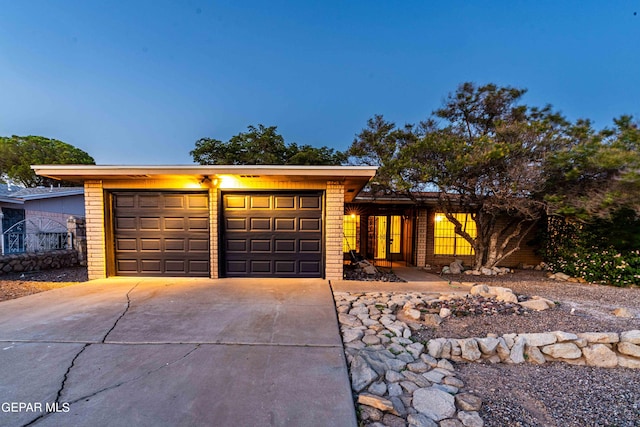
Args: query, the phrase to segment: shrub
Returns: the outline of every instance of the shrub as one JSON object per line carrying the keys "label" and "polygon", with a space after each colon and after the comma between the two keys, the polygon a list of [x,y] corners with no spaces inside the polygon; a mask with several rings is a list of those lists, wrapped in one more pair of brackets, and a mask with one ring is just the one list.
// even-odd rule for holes
{"label": "shrub", "polygon": [[[545,247],[544,256],[547,263],[554,271],[560,271],[575,277],[580,277],[590,282],[624,287],[634,285],[640,285],[640,250],[629,248],[628,244],[621,244],[615,241],[611,231],[621,224],[611,222],[611,227],[607,227],[607,223],[600,221],[596,224],[587,224],[573,223],[563,218],[554,217],[549,219]],[[638,221],[635,217],[625,224],[630,228],[637,228]]]}

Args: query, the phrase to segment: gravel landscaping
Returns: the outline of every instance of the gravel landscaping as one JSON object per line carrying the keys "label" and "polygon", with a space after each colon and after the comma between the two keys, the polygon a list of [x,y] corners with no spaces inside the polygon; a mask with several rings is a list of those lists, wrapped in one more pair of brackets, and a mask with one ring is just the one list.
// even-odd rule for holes
{"label": "gravel landscaping", "polygon": [[76,267],[72,268],[57,269],[7,274],[0,275],[0,301],[9,300],[53,289],[67,286],[88,280],[86,267]]}
{"label": "gravel landscaping", "polygon": [[[455,392],[477,396],[484,402],[478,413],[484,426],[640,426],[640,369],[577,366],[562,362],[548,362],[540,366],[529,362],[519,364],[491,363],[485,360],[478,363],[452,361],[453,375],[464,385]],[[640,329],[640,289],[551,281],[542,272],[518,271],[514,274],[488,277],[442,276],[445,280],[481,283],[511,288],[521,301],[537,295],[551,300],[549,309],[542,311],[513,309],[511,304],[484,297],[471,297],[457,302],[451,307],[446,298],[439,304],[418,304],[415,308],[423,314],[419,323],[403,315],[402,304],[397,304],[393,311],[397,319],[411,326],[411,341],[424,344],[435,338],[459,338],[486,337],[488,333],[498,335],[556,331],[560,330],[572,333],[589,332],[620,332]],[[402,422],[393,417],[379,418],[360,406],[363,425],[420,425],[409,421],[406,413]],[[463,419],[455,414],[435,424],[443,426],[482,425]],[[452,314],[439,324],[424,321],[425,315],[434,316],[442,307],[452,308]],[[623,308],[633,317],[616,317],[612,311]],[[400,301],[401,293],[389,292],[385,299]],[[353,343],[357,341],[350,341],[348,357],[352,364],[355,354]],[[336,301],[340,312],[346,310],[343,294]],[[360,394],[375,392],[379,386],[371,389],[364,388],[354,394],[357,400]],[[362,338],[366,343],[374,341],[366,327]],[[404,395],[405,410],[411,403],[410,396]],[[372,323],[362,313],[361,322]],[[424,300],[434,301],[434,296],[425,296]],[[360,351],[373,350],[369,344]],[[361,296],[371,299],[376,293]],[[383,304],[382,300],[376,301],[380,309]],[[390,398],[383,393],[381,398]],[[438,387],[435,383],[428,387]]]}

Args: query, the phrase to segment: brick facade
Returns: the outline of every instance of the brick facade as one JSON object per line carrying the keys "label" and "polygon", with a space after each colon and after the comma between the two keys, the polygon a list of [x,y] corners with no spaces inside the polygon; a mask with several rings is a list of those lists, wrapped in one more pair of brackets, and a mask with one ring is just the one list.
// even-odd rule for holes
{"label": "brick facade", "polygon": [[326,205],[325,215],[326,219],[325,234],[326,247],[325,254],[325,275],[328,280],[338,280],[343,278],[343,227],[344,205],[344,187],[342,183],[338,182],[328,182],[326,188]]}
{"label": "brick facade", "polygon": [[86,181],[84,184],[86,227],[87,243],[87,257],[88,279],[106,278],[105,229],[105,214],[104,195],[102,181]]}

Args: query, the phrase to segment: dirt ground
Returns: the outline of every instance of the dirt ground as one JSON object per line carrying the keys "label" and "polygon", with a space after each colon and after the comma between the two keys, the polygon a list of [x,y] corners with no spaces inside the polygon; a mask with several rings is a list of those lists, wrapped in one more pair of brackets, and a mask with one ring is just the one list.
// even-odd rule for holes
{"label": "dirt ground", "polygon": [[86,267],[75,267],[63,269],[36,271],[38,272],[15,273],[0,275],[0,301],[9,300],[53,289],[67,286],[88,280]]}
{"label": "dirt ground", "polygon": [[[640,427],[640,370],[617,368],[612,369],[577,366],[560,363],[509,365],[505,364],[455,363],[458,375],[466,384],[465,389],[483,398],[484,404],[481,413],[486,427],[517,426],[535,427],[550,426],[565,427],[601,426]],[[556,307],[546,311],[515,315],[469,316],[446,319],[439,327],[425,328],[416,336],[421,340],[437,337],[463,338],[486,336],[488,332],[498,334],[554,331],[579,332],[618,332],[640,328],[640,288],[620,288],[608,286],[550,281],[542,272],[519,271],[514,274],[495,277],[475,278],[477,283],[511,288],[515,293],[529,296],[538,295],[556,302]],[[613,315],[612,310],[623,307],[629,310],[635,318],[621,318]],[[453,281],[470,281],[469,276],[442,276]]]}

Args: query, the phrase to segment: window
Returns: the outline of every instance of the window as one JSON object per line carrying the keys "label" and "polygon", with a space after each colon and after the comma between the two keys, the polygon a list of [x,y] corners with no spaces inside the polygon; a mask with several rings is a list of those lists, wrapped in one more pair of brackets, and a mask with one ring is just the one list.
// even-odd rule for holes
{"label": "window", "polygon": [[[435,217],[434,238],[434,255],[452,255],[457,256],[474,254],[473,248],[469,242],[461,236],[455,233],[454,228],[454,224],[448,220],[444,213],[436,213]],[[464,213],[457,213],[453,215],[462,225],[463,230],[467,232],[471,237],[475,238],[477,234],[475,221],[472,219],[470,214]]]}
{"label": "window", "polygon": [[360,215],[350,214],[352,215],[344,215],[343,220],[343,252],[347,253],[352,250],[358,252],[359,250],[357,243],[358,241],[358,231],[360,220]]}

